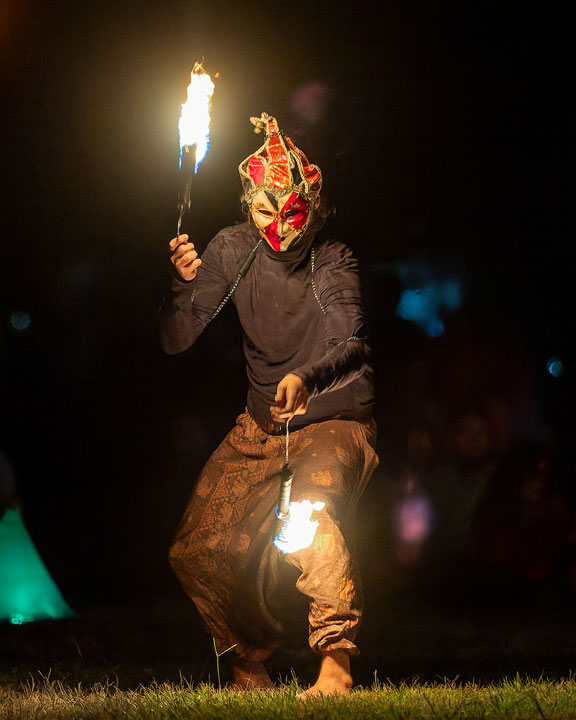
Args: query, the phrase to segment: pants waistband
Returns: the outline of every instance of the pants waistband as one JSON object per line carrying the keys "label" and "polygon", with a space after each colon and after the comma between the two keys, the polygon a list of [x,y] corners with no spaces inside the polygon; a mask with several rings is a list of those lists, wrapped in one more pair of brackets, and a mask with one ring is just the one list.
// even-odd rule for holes
{"label": "pants waistband", "polygon": [[268,434],[273,435],[279,435],[285,433],[285,425],[264,420],[256,416],[250,411],[248,410],[249,415],[254,421],[259,428]]}
{"label": "pants waistband", "polygon": [[[267,421],[255,415],[249,410],[247,408],[247,411],[258,427],[269,435],[280,435],[286,433],[286,428],[285,424],[276,423],[269,421]],[[368,424],[373,420],[373,416],[371,408],[365,411],[362,415],[355,417],[347,417],[343,414],[334,416],[326,419],[327,420],[348,420],[364,424]],[[301,429],[306,426],[300,426],[292,428],[295,431]],[[322,422],[317,420],[313,422]]]}

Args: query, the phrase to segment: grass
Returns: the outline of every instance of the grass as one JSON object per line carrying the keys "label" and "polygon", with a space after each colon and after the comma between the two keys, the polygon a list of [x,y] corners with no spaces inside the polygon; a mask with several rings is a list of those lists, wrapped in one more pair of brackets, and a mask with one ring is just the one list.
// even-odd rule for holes
{"label": "grass", "polygon": [[467,683],[446,680],[438,683],[423,683],[416,681],[394,685],[375,681],[369,689],[357,688],[347,697],[329,697],[303,702],[296,697],[301,688],[293,681],[269,692],[240,692],[217,689],[209,684],[194,685],[182,679],[179,683],[153,684],[133,690],[123,690],[114,682],[104,682],[85,688],[79,685],[74,687],[42,677],[39,681],[32,678],[20,686],[0,686],[0,716],[1,720],[44,718],[99,720],[115,718],[148,718],[156,720],[177,720],[186,718],[223,720],[235,718],[261,720],[323,718],[350,720],[361,718],[389,720],[437,720],[441,719],[528,720],[568,720],[576,717],[576,676],[558,680],[516,678],[487,684]]}
{"label": "grass", "polygon": [[[354,661],[354,676],[361,685],[347,698],[325,698],[304,703],[295,698],[301,688],[289,668],[296,668],[301,684],[313,682],[318,668],[317,659],[298,635],[269,660],[273,677],[293,678],[269,693],[239,693],[217,687],[232,678],[226,654],[216,662],[212,643],[198,623],[188,621],[188,600],[161,596],[156,604],[105,607],[65,621],[0,626],[0,720],[46,718],[97,720],[120,718],[241,720],[245,718],[305,720],[309,718],[413,720],[522,719],[576,720],[576,618],[573,613],[469,615],[449,608],[441,612],[402,598],[398,605],[388,604],[387,612],[362,641],[362,655]],[[373,668],[378,668],[378,676],[387,682],[376,681]]]}

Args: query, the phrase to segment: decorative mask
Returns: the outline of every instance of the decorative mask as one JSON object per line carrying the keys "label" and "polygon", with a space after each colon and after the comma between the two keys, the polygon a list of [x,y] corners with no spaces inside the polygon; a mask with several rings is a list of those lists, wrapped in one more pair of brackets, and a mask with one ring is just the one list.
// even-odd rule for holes
{"label": "decorative mask", "polygon": [[277,251],[284,251],[306,231],[313,209],[317,206],[322,182],[321,170],[315,165],[310,164],[302,151],[294,145],[290,139],[282,134],[275,118],[263,113],[260,118],[250,118],[257,133],[266,132],[266,139],[262,146],[238,166],[244,190],[244,199],[249,205],[254,223],[271,247]]}

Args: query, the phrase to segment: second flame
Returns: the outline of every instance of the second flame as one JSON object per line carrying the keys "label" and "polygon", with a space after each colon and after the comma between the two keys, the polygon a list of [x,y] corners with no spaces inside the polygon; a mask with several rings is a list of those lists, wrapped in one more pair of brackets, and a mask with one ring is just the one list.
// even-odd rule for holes
{"label": "second flame", "polygon": [[280,531],[273,541],[274,546],[285,554],[294,552],[308,547],[313,542],[319,522],[311,520],[312,512],[322,510],[325,506],[325,502],[316,502],[312,503],[308,500],[304,500],[300,502],[291,502],[289,506],[288,516]]}

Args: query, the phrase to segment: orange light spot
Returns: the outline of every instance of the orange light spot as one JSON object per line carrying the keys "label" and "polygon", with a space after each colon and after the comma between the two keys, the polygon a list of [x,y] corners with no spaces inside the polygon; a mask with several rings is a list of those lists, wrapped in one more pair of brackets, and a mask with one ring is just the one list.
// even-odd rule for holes
{"label": "orange light spot", "polygon": [[320,486],[327,487],[332,486],[333,482],[331,474],[329,471],[320,471],[311,474],[311,479],[314,484]]}
{"label": "orange light spot", "polygon": [[344,465],[350,465],[350,455],[348,451],[342,446],[336,444],[335,451],[339,461]]}
{"label": "orange light spot", "polygon": [[351,579],[344,578],[341,582],[339,592],[339,598],[345,602],[351,602],[354,596],[354,585]]}

